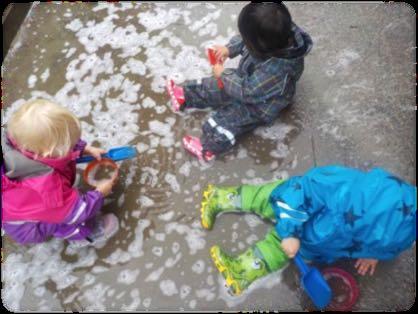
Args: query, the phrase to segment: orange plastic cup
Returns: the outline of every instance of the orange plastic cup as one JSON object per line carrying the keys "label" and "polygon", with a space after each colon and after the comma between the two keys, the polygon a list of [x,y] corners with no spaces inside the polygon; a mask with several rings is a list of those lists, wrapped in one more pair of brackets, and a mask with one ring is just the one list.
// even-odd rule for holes
{"label": "orange plastic cup", "polygon": [[102,160],[95,160],[89,163],[85,169],[83,173],[83,178],[85,182],[91,186],[96,187],[97,187],[99,181],[92,181],[89,177],[90,173],[94,170],[101,167],[105,166],[109,166],[113,168],[115,170],[111,178],[107,179],[108,180],[115,180],[118,176],[119,167],[118,166],[113,160],[105,158],[100,159]]}

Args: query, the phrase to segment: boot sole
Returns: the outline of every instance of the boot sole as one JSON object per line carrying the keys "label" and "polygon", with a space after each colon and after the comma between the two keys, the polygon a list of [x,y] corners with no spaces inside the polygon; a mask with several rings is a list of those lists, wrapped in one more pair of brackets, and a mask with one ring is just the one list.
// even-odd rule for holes
{"label": "boot sole", "polygon": [[204,229],[210,230],[213,228],[213,224],[212,226],[209,226],[208,222],[204,219],[204,215],[205,209],[209,202],[209,197],[213,192],[213,187],[212,185],[208,185],[208,186],[203,193],[203,198],[201,204],[200,213],[201,211],[201,224]]}
{"label": "boot sole", "polygon": [[232,278],[227,270],[227,269],[222,263],[218,257],[217,253],[219,249],[217,246],[213,246],[210,250],[210,254],[215,266],[225,279],[227,287],[230,288],[231,292],[236,296],[240,295],[242,292],[237,281],[233,278]]}
{"label": "boot sole", "polygon": [[171,83],[172,85],[172,80],[167,80],[166,83],[166,91],[170,98],[171,106],[173,111],[176,113],[180,111],[181,105],[177,100],[173,92]]}

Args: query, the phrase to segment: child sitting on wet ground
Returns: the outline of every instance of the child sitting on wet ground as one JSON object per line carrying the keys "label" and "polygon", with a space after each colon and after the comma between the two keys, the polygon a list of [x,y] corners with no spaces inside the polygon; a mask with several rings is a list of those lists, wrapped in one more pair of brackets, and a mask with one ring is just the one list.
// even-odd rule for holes
{"label": "child sitting on wet ground", "polygon": [[[215,54],[219,63],[213,66],[214,77],[203,78],[201,84],[194,80],[186,82],[181,86],[175,85],[172,80],[168,80],[167,88],[174,111],[183,110],[190,108],[211,108],[216,109],[203,126],[201,140],[187,135],[183,140],[185,147],[199,157],[208,160],[230,149],[237,141],[241,135],[254,129],[259,126],[270,124],[278,117],[280,112],[291,103],[295,93],[296,83],[304,70],[304,58],[312,48],[312,41],[309,35],[293,23],[287,8],[282,3],[250,3],[244,7],[239,15],[238,24],[240,35],[233,37],[227,45],[215,47]],[[224,69],[223,62],[226,58],[233,58],[239,55],[243,55],[237,69]],[[219,89],[217,79],[222,80],[223,88]]]}
{"label": "child sitting on wet ground", "polygon": [[79,246],[90,244],[99,245],[115,234],[118,229],[118,218],[110,213],[99,218],[98,214],[103,204],[104,198],[111,193],[114,181],[110,180],[100,183],[95,190],[83,194],[73,187],[76,174],[76,158],[84,154],[91,155],[99,159],[104,150],[90,146],[80,139],[81,133],[79,120],[70,112],[66,109],[46,100],[32,100],[23,105],[12,116],[7,124],[7,134],[2,127],[2,150],[4,163],[1,168],[2,174],[2,227],[8,235],[21,244],[44,242],[51,237],[64,238]]}
{"label": "child sitting on wet ground", "polygon": [[373,274],[378,261],[392,259],[411,246],[416,239],[416,188],[380,168],[366,172],[339,166],[326,166],[312,169],[302,176],[296,176],[289,179],[256,186],[246,185],[234,187],[219,187],[209,186],[203,194],[201,213],[201,224],[206,229],[212,229],[216,216],[221,213],[236,211],[256,214],[275,223],[275,228],[268,233],[266,237],[238,256],[234,257],[227,255],[217,244],[211,248],[210,253],[217,268],[221,273],[232,293],[238,295],[257,279],[282,268],[298,253],[306,260],[325,263],[330,263],[342,258],[357,259],[355,265],[360,275]]}

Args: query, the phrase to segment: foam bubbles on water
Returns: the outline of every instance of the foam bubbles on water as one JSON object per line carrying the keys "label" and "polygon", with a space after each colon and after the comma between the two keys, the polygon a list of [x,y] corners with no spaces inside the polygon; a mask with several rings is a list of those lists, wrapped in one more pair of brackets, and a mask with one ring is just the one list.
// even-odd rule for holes
{"label": "foam bubbles on water", "polygon": [[61,259],[61,255],[64,245],[61,239],[52,239],[51,241],[35,245],[29,248],[24,255],[19,253],[9,253],[2,265],[2,278],[4,286],[2,293],[3,302],[9,306],[7,308],[18,311],[20,308],[20,301],[24,294],[26,287],[37,292],[39,294],[43,294],[45,283],[50,280],[55,283],[57,289],[64,289],[78,282],[78,277],[73,275],[74,271],[80,268],[92,266],[95,262],[97,258],[96,251],[92,248],[87,248],[77,251],[74,255],[75,259],[72,263],[68,263]]}
{"label": "foam bubbles on water", "polygon": [[118,248],[114,251],[107,257],[102,260],[111,265],[123,264],[135,257],[139,257],[143,255],[143,249],[142,251],[143,243],[143,232],[151,223],[149,220],[145,219],[143,220],[139,220],[135,229],[135,237],[129,245],[127,251],[122,250],[121,248]]}
{"label": "foam bubbles on water", "polygon": [[154,7],[154,11],[148,11],[142,12],[137,15],[139,23],[143,25],[146,29],[148,33],[149,32],[156,30],[166,29],[169,25],[177,21],[187,13],[181,8],[171,8],[167,10],[162,9],[158,7]]}
{"label": "foam bubbles on water", "polygon": [[127,305],[123,304],[120,308],[124,311],[136,311],[140,304],[141,304],[140,293],[138,289],[133,289],[130,293],[130,294],[132,301],[131,303]]}
{"label": "foam bubbles on water", "polygon": [[175,214],[175,212],[173,211],[169,211],[163,214],[158,215],[158,217],[159,219],[164,221],[168,221],[172,220]]}
{"label": "foam bubbles on water", "polygon": [[228,289],[225,284],[225,279],[218,273],[218,298],[222,299],[226,303],[228,307],[235,307],[245,301],[249,295],[250,295],[256,290],[260,289],[264,289],[271,290],[275,286],[282,282],[282,270],[274,272],[266,276],[256,280],[247,289],[243,291],[241,295],[237,296],[232,296],[228,291]]}
{"label": "foam bubbles on water", "polygon": [[182,285],[180,288],[180,298],[183,299],[189,295],[191,291],[191,287],[187,285]]}
{"label": "foam bubbles on water", "polygon": [[203,260],[199,260],[195,262],[192,266],[192,271],[198,274],[204,273],[203,272],[205,268],[205,262]]}
{"label": "foam bubbles on water", "polygon": [[50,74],[49,68],[47,68],[41,75],[40,77],[42,82],[47,82],[45,81],[49,78]]}
{"label": "foam bubbles on water", "polygon": [[172,296],[179,293],[176,285],[174,281],[170,280],[162,280],[160,283],[160,288],[163,294],[167,296]]}
{"label": "foam bubbles on water", "polygon": [[186,177],[188,177],[189,176],[192,164],[188,161],[186,161],[179,169],[179,173],[185,176]]}
{"label": "foam bubbles on water", "polygon": [[157,256],[160,257],[163,255],[163,251],[162,247],[160,247],[154,246],[152,249],[152,253]]}
{"label": "foam bubbles on water", "polygon": [[176,178],[173,174],[169,173],[167,173],[164,178],[165,180],[170,186],[173,191],[177,193],[180,193],[181,189],[179,184]]}
{"label": "foam bubbles on water", "polygon": [[139,198],[139,203],[141,207],[150,207],[154,205],[155,203],[152,199],[145,195],[141,195]]}
{"label": "foam bubbles on water", "polygon": [[178,234],[185,235],[185,239],[187,243],[190,250],[190,254],[193,255],[199,250],[203,249],[206,244],[206,240],[204,239],[205,233],[199,227],[193,228],[187,225],[180,224],[177,222],[173,222],[165,224],[165,230],[167,234],[171,234],[175,230]]}
{"label": "foam bubbles on water", "polygon": [[134,270],[126,269],[120,272],[118,277],[117,280],[118,282],[126,285],[130,285],[134,283],[136,281],[138,274],[139,276],[140,270],[138,269]]}
{"label": "foam bubbles on water", "polygon": [[28,86],[29,88],[33,88],[35,85],[37,81],[37,79],[36,75],[33,74],[29,76],[28,81],[27,80]]}
{"label": "foam bubbles on water", "polygon": [[159,267],[159,268],[150,273],[150,274],[146,277],[145,282],[151,282],[158,281],[164,271],[165,268],[163,267]]}
{"label": "foam bubbles on water", "polygon": [[285,158],[290,152],[288,145],[285,142],[291,132],[296,129],[294,126],[285,124],[283,123],[277,122],[271,126],[265,126],[257,128],[254,133],[264,139],[272,140],[276,142],[276,148],[270,152],[270,155],[275,158]]}

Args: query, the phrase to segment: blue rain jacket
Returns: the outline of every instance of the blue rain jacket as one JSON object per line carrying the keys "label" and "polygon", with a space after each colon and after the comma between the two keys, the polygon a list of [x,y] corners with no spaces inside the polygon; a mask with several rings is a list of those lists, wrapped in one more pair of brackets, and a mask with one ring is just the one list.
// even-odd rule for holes
{"label": "blue rain jacket", "polygon": [[416,238],[416,187],[409,184],[380,168],[375,168],[367,172],[340,166],[327,166],[314,168],[302,176],[297,176],[292,178],[280,185],[271,193],[270,200],[277,219],[276,230],[280,238],[295,237],[300,238],[301,244],[300,253],[305,259],[329,263],[341,258],[373,258],[381,260],[391,259],[412,245]]}

